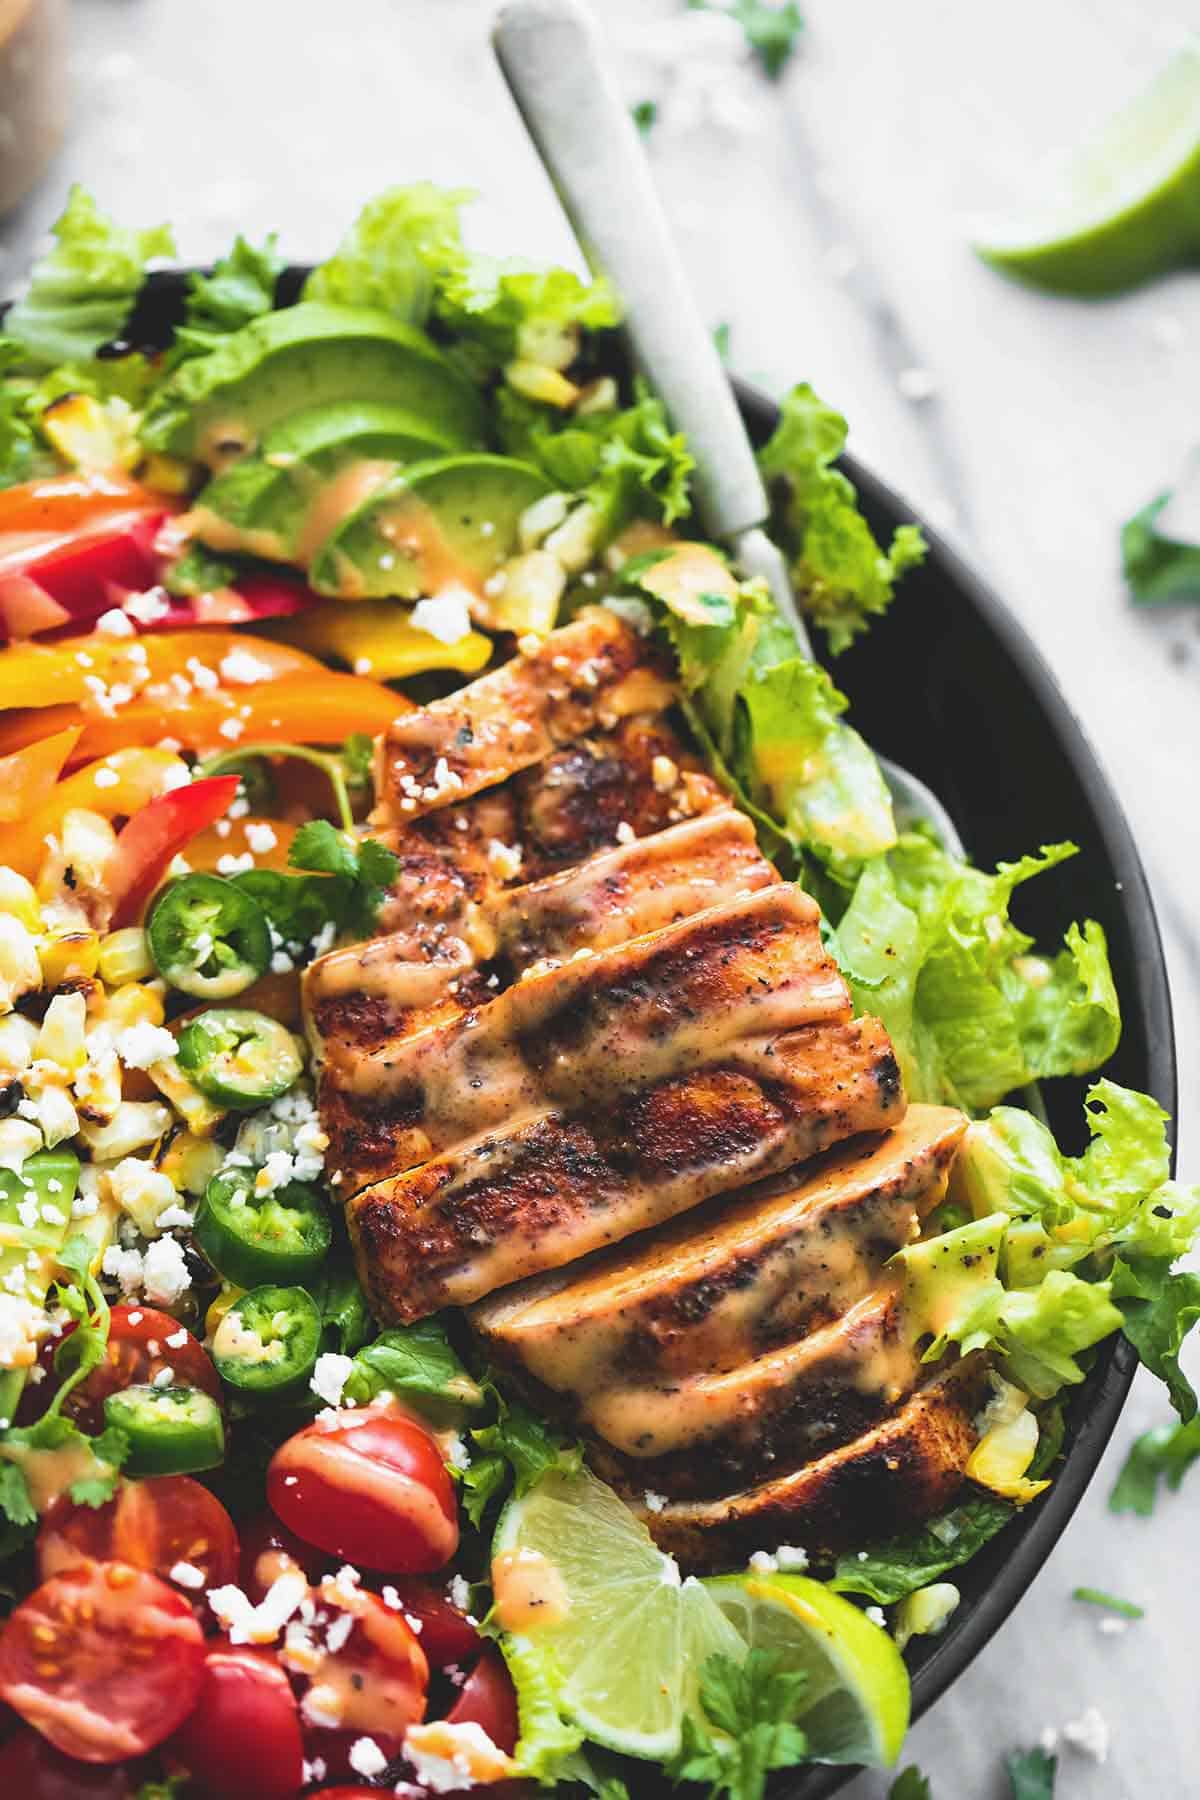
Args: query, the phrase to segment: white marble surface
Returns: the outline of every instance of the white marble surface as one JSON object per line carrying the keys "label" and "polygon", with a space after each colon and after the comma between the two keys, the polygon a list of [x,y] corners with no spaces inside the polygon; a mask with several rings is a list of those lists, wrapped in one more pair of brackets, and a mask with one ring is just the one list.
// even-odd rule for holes
{"label": "white marble surface", "polygon": [[[707,316],[730,323],[734,366],[775,389],[806,376],[851,416],[854,448],[957,538],[1037,636],[1105,761],[1136,826],[1168,943],[1181,1042],[1184,1164],[1200,1162],[1200,935],[1193,895],[1200,878],[1200,609],[1133,610],[1118,579],[1117,528],[1200,436],[1200,276],[1185,273],[1119,302],[1088,306],[1034,296],[989,274],[964,247],[969,216],[1000,200],[1057,144],[1070,142],[1151,71],[1190,20],[1182,0],[1012,0],[1001,8],[928,0],[804,0],[807,40],[781,84],[740,79],[723,117],[684,128],[676,41],[656,29],[679,16],[675,0],[604,0],[599,9],[624,48],[631,98],[666,97],[676,120],[651,138],[653,157]],[[234,228],[276,228],[299,259],[325,251],[360,199],[389,182],[421,177],[479,188],[478,241],[558,258],[570,254],[566,231],[512,114],[486,45],[487,0],[204,0],[75,0],[75,103],[71,137],[42,191],[0,234],[4,280],[15,278],[73,178],[130,221],[174,220],[183,256],[201,258],[224,248]],[[1000,1753],[1098,1704],[1112,1726],[1112,1754],[1102,1767],[1065,1751],[1057,1790],[1064,1800],[1129,1800],[1200,1793],[1200,1713],[1194,1693],[1195,1489],[1164,1505],[1153,1526],[1107,1515],[1105,1496],[1130,1438],[1165,1412],[1149,1381],[1139,1383],[1113,1448],[1077,1519],[1017,1614],[910,1740],[939,1800],[1001,1800]],[[1148,1616],[1118,1637],[1099,1634],[1098,1615],[1069,1601],[1077,1583],[1105,1586],[1145,1603]],[[900,374],[925,371],[929,398],[905,399]],[[883,1794],[886,1784],[863,1778],[855,1800]]]}

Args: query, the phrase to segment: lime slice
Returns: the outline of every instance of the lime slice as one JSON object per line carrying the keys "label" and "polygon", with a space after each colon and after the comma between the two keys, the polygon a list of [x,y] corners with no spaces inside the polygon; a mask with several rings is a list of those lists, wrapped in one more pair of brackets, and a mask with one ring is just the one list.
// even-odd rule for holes
{"label": "lime slice", "polygon": [[899,1754],[909,1722],[910,1692],[907,1670],[892,1639],[848,1601],[819,1582],[798,1575],[754,1573],[713,1578],[702,1584],[747,1647],[781,1653],[788,1667],[804,1669],[808,1675],[804,1708],[797,1721],[809,1736],[810,1754],[821,1762],[891,1766]]}
{"label": "lime slice", "polygon": [[1170,60],[1150,86],[1069,162],[1049,194],[1017,222],[987,230],[973,247],[992,266],[1033,285],[1069,294],[1096,295],[1123,289],[1172,266],[1200,258],[1200,39],[1192,39]]}
{"label": "lime slice", "polygon": [[[741,1659],[746,1647],[697,1579],[682,1580],[676,1563],[656,1548],[647,1531],[611,1490],[587,1472],[550,1474],[502,1514],[493,1548],[493,1559],[521,1557],[523,1569],[538,1569],[536,1558],[544,1559],[544,1584],[566,1600],[546,1609],[554,1616],[533,1626],[525,1622],[514,1640],[521,1654],[539,1660],[560,1710],[594,1741],[631,1756],[665,1760],[678,1749],[683,1713],[694,1700],[695,1681],[706,1657],[717,1651]],[[498,1610],[503,1624],[502,1585],[497,1581]]]}

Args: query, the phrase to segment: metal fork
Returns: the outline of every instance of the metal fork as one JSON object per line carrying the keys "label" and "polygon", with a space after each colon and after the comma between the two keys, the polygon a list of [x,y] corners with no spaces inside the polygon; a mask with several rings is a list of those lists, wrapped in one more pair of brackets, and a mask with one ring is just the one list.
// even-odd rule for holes
{"label": "metal fork", "polygon": [[[748,436],[716,349],[698,313],[633,124],[607,65],[593,17],[581,0],[511,0],[497,16],[492,35],[495,52],[513,98],[593,272],[607,275],[622,299],[624,329],[636,364],[661,398],[675,427],[685,433],[696,462],[693,495],[704,532],[727,546],[743,574],[762,578],[808,659],[813,655],[807,627],[796,601],[783,555],[765,531],[770,505]],[[950,854],[964,856],[962,842],[945,806],[925,784],[902,766],[879,759],[900,821],[928,823]]]}

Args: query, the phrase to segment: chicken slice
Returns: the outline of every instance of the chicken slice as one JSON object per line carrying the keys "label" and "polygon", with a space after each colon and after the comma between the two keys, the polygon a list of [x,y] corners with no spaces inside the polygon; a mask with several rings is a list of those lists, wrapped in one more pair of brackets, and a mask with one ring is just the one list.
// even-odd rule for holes
{"label": "chicken slice", "polygon": [[810,1551],[834,1550],[888,1538],[946,1510],[962,1486],[966,1462],[978,1438],[973,1422],[986,1398],[986,1362],[977,1356],[959,1361],[938,1374],[911,1396],[893,1417],[819,1459],[719,1499],[666,1502],[635,1473],[625,1495],[662,1550],[674,1556],[685,1570],[702,1573],[743,1566],[753,1550],[772,1550],[781,1543],[802,1545]]}
{"label": "chicken slice", "polygon": [[376,1317],[388,1322],[413,1320],[449,1304],[466,1305],[529,1275],[555,1268],[674,1217],[705,1199],[799,1162],[854,1134],[885,1129],[903,1116],[906,1104],[889,1036],[878,1020],[864,1019],[811,1025],[759,1044],[755,1069],[718,1066],[618,1092],[586,1117],[558,1110],[510,1126],[358,1193],[346,1209],[360,1274]]}
{"label": "chicken slice", "polygon": [[535,647],[449,696],[403,716],[379,741],[376,788],[385,819],[399,824],[500,783],[597,727],[610,727],[630,714],[663,711],[677,695],[668,664],[631,627],[602,607],[588,607],[570,624],[552,632]]}
{"label": "chicken slice", "polygon": [[544,1386],[580,1402],[628,1381],[662,1382],[739,1367],[836,1319],[872,1289],[888,1259],[916,1235],[920,1219],[941,1198],[947,1170],[968,1121],[952,1108],[914,1104],[891,1132],[840,1145],[815,1162],[695,1209],[654,1233],[490,1297],[472,1310],[472,1325],[492,1359],[521,1368]]}
{"label": "chicken slice", "polygon": [[[506,1123],[562,1107],[578,1110],[611,1104],[629,1089],[718,1062],[761,1063],[775,1035],[823,1020],[850,1018],[850,995],[820,939],[818,908],[790,884],[774,884],[625,944],[535,970],[477,1010],[377,1047],[352,1061],[342,1056],[338,1070],[351,1118],[360,1108],[374,1118],[387,1111],[392,1127],[389,1172],[401,1172]],[[363,1185],[355,1141],[333,1148],[349,1190]],[[333,1071],[327,1067],[323,1095]]]}

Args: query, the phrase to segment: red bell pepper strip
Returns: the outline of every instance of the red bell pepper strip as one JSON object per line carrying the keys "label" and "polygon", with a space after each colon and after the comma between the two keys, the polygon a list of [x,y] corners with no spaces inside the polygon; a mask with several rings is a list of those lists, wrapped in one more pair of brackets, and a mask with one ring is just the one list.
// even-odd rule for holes
{"label": "red bell pepper strip", "polygon": [[199,833],[223,816],[237,793],[238,775],[209,777],[159,795],[122,827],[106,869],[106,882],[113,905],[112,926],[116,929],[136,922],[175,857]]}
{"label": "red bell pepper strip", "polygon": [[82,527],[62,534],[0,532],[0,580],[20,576],[32,581],[67,612],[75,628],[89,625],[114,605],[114,591],[141,591],[156,585],[159,566],[154,551],[154,538],[164,515],[160,507],[153,511],[138,509],[103,515]]}

